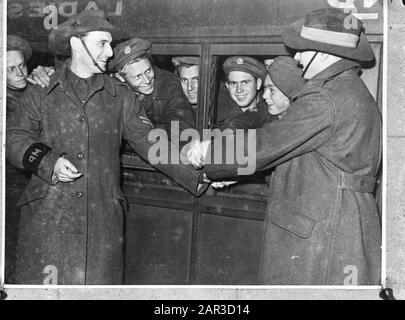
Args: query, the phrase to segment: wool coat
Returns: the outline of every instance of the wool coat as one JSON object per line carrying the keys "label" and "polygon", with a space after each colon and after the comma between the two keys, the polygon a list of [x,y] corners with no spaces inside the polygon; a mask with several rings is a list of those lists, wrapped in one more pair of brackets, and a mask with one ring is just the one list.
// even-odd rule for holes
{"label": "wool coat", "polygon": [[[251,147],[255,144],[256,150],[250,155],[256,158],[256,171],[275,167],[269,190],[268,207],[265,224],[261,273],[261,283],[275,285],[376,285],[380,283],[381,260],[381,223],[373,193],[381,156],[381,116],[375,101],[359,76],[359,65],[355,62],[342,59],[321,72],[307,82],[292,103],[285,116],[281,119],[264,125],[248,143]],[[205,165],[205,171],[209,179],[221,180],[235,176],[244,164],[228,165]]]}
{"label": "wool coat", "polygon": [[[5,234],[5,279],[6,283],[12,283],[16,280],[14,279],[15,271],[15,264],[17,240],[19,220],[20,220],[20,211],[21,209],[17,204],[29,181],[30,177],[29,172],[15,167],[7,161],[5,166],[6,170],[5,180],[6,182],[5,197],[6,203],[5,212],[6,216],[5,223],[6,221]],[[14,90],[7,87],[7,114],[8,119],[18,107],[20,99],[24,92],[24,90]]]}
{"label": "wool coat", "polygon": [[[137,154],[147,161],[149,149],[154,143],[148,140],[148,133],[154,126],[146,116],[134,92],[125,85],[104,74],[93,75],[95,83],[85,99],[79,100],[72,90],[67,77],[68,61],[52,76],[49,87],[30,86],[24,94],[19,107],[9,120],[7,131],[7,158],[13,165],[22,168],[44,150],[39,147],[43,144],[51,148],[41,160],[19,202],[21,213],[20,236],[18,241],[16,282],[23,284],[42,284],[77,285],[90,284],[97,285],[122,284],[123,271],[124,213],[127,206],[125,198],[120,188],[120,146],[122,138],[128,140]],[[156,167],[190,192],[197,195],[198,173],[190,166],[172,164],[157,164]],[[83,176],[71,183],[56,182],[51,176],[57,159],[62,156],[72,162]]]}
{"label": "wool coat", "polygon": [[149,95],[145,96],[141,96],[141,106],[145,111],[147,115],[156,127],[166,129],[169,133],[171,130],[172,121],[177,121],[179,126],[179,131],[189,128],[195,128],[195,117],[194,112],[183,92],[178,76],[166,70],[154,66],[155,77],[154,84],[154,91]]}

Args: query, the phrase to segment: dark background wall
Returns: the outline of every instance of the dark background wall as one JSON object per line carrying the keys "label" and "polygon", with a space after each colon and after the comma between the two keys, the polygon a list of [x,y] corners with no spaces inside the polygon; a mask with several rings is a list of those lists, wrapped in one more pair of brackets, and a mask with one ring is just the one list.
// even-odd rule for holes
{"label": "dark background wall", "polygon": [[66,1],[56,0],[50,1],[8,0],[8,33],[14,33],[24,36],[36,44],[36,50],[46,50],[47,36],[51,28],[64,21],[75,12],[80,12],[89,7],[103,9],[112,23],[122,28],[131,36],[149,37],[180,36],[228,36],[232,35],[247,36],[251,35],[260,36],[277,35],[281,34],[282,27],[302,17],[308,12],[325,7],[354,5],[347,9],[351,12],[363,15],[365,28],[368,34],[382,34],[382,0],[253,0],[133,0],[104,0],[90,1],[86,0]]}

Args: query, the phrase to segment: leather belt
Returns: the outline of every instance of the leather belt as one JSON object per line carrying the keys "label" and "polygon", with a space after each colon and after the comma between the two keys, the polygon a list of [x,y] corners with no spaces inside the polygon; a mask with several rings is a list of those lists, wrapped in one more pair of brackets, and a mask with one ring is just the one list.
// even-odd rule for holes
{"label": "leather belt", "polygon": [[352,191],[364,193],[373,193],[375,188],[376,181],[376,177],[372,176],[364,175],[359,175],[351,174],[341,171],[340,170],[338,181],[338,189],[350,190]]}

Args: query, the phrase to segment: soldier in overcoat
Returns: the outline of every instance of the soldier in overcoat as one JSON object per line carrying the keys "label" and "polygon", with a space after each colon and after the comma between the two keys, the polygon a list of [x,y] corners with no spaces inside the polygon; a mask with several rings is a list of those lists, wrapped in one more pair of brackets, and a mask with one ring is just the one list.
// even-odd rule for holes
{"label": "soldier in overcoat", "polygon": [[[329,8],[314,11],[285,29],[283,33],[283,42],[298,53],[294,57],[304,66],[304,76],[307,80],[282,118],[265,125],[256,131],[256,136],[249,140],[249,147],[255,146],[256,150],[249,155],[256,159],[256,171],[275,167],[269,190],[268,211],[266,216],[261,271],[261,283],[276,285],[375,285],[380,283],[381,259],[381,223],[373,193],[381,157],[381,115],[372,96],[359,76],[361,62],[368,62],[374,59],[373,51],[362,29],[361,21],[338,9]],[[204,168],[207,177],[212,180],[220,180],[238,175],[238,171],[245,163],[237,163],[232,165],[206,164]],[[189,158],[198,166],[198,150],[194,154],[191,148]],[[346,26],[347,21],[356,21],[350,27]],[[245,154],[254,149],[246,147]]]}
{"label": "soldier in overcoat", "polygon": [[[9,121],[7,135],[7,156],[13,165],[31,171],[32,177],[19,203],[22,209],[17,254],[17,268],[16,283],[25,284],[94,285],[123,284],[123,232],[126,204],[125,198],[120,188],[120,166],[119,155],[122,136],[129,140],[135,151],[145,160],[150,160],[148,153],[152,143],[148,141],[148,134],[153,125],[141,108],[137,97],[127,85],[117,81],[104,73],[108,60],[113,54],[110,44],[117,30],[98,11],[90,10],[71,17],[51,32],[49,40],[50,48],[57,54],[71,54],[71,58],[52,76],[48,87],[32,86],[28,87],[22,98],[19,107]],[[198,194],[198,175],[190,165],[158,165],[157,168],[194,194]]]}
{"label": "soldier in overcoat", "polygon": [[[29,180],[29,172],[14,167],[7,160],[6,165],[6,223],[5,242],[6,246],[5,255],[5,278],[7,283],[14,282],[16,246],[16,242],[18,231],[18,226],[20,214],[20,208],[16,205],[24,190]],[[7,80],[6,117],[9,117],[18,107],[19,101],[27,86],[28,71],[27,66],[27,62],[30,58],[32,54],[32,48],[28,41],[18,35],[7,34]]]}
{"label": "soldier in overcoat", "polygon": [[[138,38],[132,38],[128,40],[120,43],[114,48],[114,58],[110,60],[108,67],[120,81],[127,84],[135,93],[140,101],[141,107],[155,126],[164,129],[170,133],[172,128],[171,120],[179,120],[179,131],[191,127],[194,116],[187,99],[182,90],[178,77],[174,74],[168,71],[153,65],[150,52],[152,44],[146,40]],[[174,110],[181,110],[185,114],[181,117],[174,119],[169,115]]]}

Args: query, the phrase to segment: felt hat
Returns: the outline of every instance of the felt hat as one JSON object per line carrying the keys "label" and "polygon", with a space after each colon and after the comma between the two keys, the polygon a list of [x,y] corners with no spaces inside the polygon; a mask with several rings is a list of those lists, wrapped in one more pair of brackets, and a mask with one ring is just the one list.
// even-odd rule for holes
{"label": "felt hat", "polygon": [[358,61],[372,61],[374,58],[374,53],[362,29],[362,22],[354,16],[339,9],[333,8],[325,8],[308,13],[305,18],[296,21],[284,29],[282,36],[283,41],[286,46],[298,51],[316,51],[323,52],[339,56]]}
{"label": "felt hat", "polygon": [[57,54],[68,56],[70,55],[70,38],[73,36],[79,36],[92,31],[101,31],[110,32],[113,38],[121,34],[119,30],[106,20],[104,12],[100,10],[91,9],[93,10],[85,10],[78,14],[72,16],[66,21],[58,25],[57,28],[53,29],[49,35],[49,46],[52,51]]}

